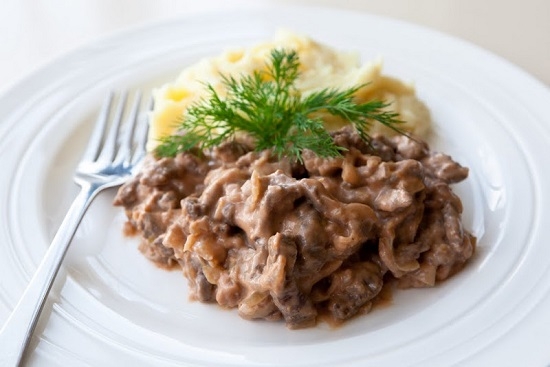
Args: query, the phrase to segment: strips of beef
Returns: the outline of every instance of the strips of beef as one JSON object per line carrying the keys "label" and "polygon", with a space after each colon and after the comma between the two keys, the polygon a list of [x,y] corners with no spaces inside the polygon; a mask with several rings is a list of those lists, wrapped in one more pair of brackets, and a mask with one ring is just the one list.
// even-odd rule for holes
{"label": "strips of beef", "polygon": [[269,151],[255,152],[244,142],[229,142],[209,153],[183,153],[174,158],[157,159],[149,157],[142,172],[120,189],[114,203],[126,209],[129,226],[142,236],[141,251],[152,260],[164,266],[179,266],[188,280],[191,298],[206,302],[216,302],[226,308],[237,308],[241,316],[248,319],[284,320],[289,328],[301,328],[315,325],[321,315],[328,315],[332,320],[342,321],[369,310],[381,295],[382,286],[391,279],[401,287],[429,287],[459,271],[475,251],[475,238],[462,227],[462,203],[449,186],[465,179],[469,171],[446,155],[430,151],[426,143],[403,136],[375,136],[369,146],[349,127],[333,133],[334,142],[347,149],[340,158],[321,158],[306,150],[301,163],[275,159]]}

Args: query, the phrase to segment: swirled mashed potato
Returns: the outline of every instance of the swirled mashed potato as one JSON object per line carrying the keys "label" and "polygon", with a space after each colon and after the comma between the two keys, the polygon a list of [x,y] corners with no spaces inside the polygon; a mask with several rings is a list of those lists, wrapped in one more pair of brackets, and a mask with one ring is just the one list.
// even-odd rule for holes
{"label": "swirled mashed potato", "polygon": [[[228,50],[217,57],[204,59],[182,71],[175,81],[165,84],[154,91],[155,106],[152,112],[148,149],[153,149],[161,137],[173,134],[178,124],[188,106],[207,96],[205,83],[210,83],[221,96],[226,95],[221,75],[231,75],[237,78],[241,75],[251,74],[255,70],[263,70],[271,50],[275,48],[293,49],[298,53],[300,62],[300,75],[295,85],[304,94],[327,88],[343,88],[364,85],[356,94],[357,102],[365,102],[374,99],[379,99],[393,103],[387,108],[400,114],[400,119],[406,122],[401,128],[420,136],[425,135],[429,129],[430,123],[429,111],[416,96],[413,86],[391,77],[382,75],[382,64],[380,60],[361,65],[358,54],[338,51],[304,36],[285,31],[279,31],[273,40],[256,45],[252,47]],[[340,128],[345,122],[337,117],[325,115],[327,129],[332,130]],[[390,129],[376,122],[370,132],[393,133]]]}

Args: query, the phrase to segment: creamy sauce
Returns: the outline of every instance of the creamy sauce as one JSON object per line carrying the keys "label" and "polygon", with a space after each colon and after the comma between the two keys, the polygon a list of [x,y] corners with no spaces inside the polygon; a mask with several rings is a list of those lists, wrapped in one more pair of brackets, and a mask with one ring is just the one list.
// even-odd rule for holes
{"label": "creamy sauce", "polygon": [[142,237],[141,250],[148,258],[164,267],[180,267],[188,281],[191,299],[218,304],[225,308],[237,308],[241,317],[248,319],[283,320],[290,329],[313,326],[321,319],[333,325],[391,303],[392,288],[431,287],[462,269],[475,251],[475,238],[461,226],[462,203],[449,186],[466,178],[469,171],[446,155],[430,151],[426,144],[403,136],[376,136],[368,147],[350,127],[332,133],[335,143],[348,149],[344,156],[330,159],[320,158],[306,151],[303,164],[273,158],[270,151],[256,152],[242,144],[228,143],[208,154],[183,153],[171,159],[149,157],[141,173],[119,190],[115,204],[125,207],[129,223]]}

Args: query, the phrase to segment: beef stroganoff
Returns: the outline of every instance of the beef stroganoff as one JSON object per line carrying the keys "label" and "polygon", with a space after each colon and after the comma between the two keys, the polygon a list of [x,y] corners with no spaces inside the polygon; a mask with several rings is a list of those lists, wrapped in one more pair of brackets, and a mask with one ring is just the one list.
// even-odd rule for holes
{"label": "beef stroganoff", "polygon": [[[120,188],[114,203],[125,208],[128,219],[126,231],[141,236],[140,250],[152,261],[164,267],[181,269],[187,279],[191,299],[237,309],[240,316],[247,319],[283,320],[290,329],[314,326],[323,315],[338,323],[369,311],[382,295],[384,285],[390,283],[402,288],[430,287],[461,270],[474,253],[476,240],[461,224],[462,203],[450,186],[467,178],[468,170],[443,153],[432,151],[422,137],[430,129],[429,113],[410,85],[381,74],[380,62],[360,66],[356,56],[337,52],[308,38],[284,32],[271,41],[246,49],[228,51],[219,57],[205,60],[185,70],[175,82],[167,84],[155,91],[156,104],[151,116],[150,152],[140,173]],[[335,150],[333,155],[306,145],[294,156],[274,153],[274,148],[258,149],[258,139],[253,135],[240,132],[207,149],[199,149],[200,143],[168,156],[158,155],[159,138],[166,136],[180,137],[193,133],[202,138],[209,124],[195,131],[173,130],[174,122],[197,112],[196,105],[207,100],[208,92],[220,100],[218,106],[227,107],[223,100],[234,97],[238,88],[253,84],[239,83],[238,78],[252,74],[258,76],[257,86],[276,78],[279,68],[270,74],[253,73],[263,70],[271,52],[278,47],[295,51],[297,73],[287,98],[299,95],[292,107],[320,96],[344,97],[324,91],[353,87],[353,106],[374,118],[368,125],[368,134],[339,115],[337,105],[318,111],[312,122],[321,121]],[[364,108],[372,99],[389,101],[368,110]],[[228,124],[217,124],[213,132],[223,134]],[[306,136],[315,135],[317,124],[314,129],[299,133]],[[302,141],[294,138],[287,143],[292,148]],[[292,54],[282,54],[280,60],[292,60]],[[283,110],[284,119],[297,118]],[[240,110],[236,118],[241,119],[246,111]],[[228,74],[235,78],[231,84]],[[289,135],[298,128],[290,128]]]}

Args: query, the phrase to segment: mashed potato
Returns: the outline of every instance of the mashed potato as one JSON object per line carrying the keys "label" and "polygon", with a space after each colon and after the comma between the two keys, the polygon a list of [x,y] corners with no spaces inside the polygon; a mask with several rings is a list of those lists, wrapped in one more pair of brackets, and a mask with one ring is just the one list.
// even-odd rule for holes
{"label": "mashed potato", "polygon": [[[321,44],[307,37],[298,35],[285,31],[279,31],[272,41],[259,44],[253,47],[229,50],[217,57],[205,59],[183,70],[176,80],[162,86],[154,91],[155,106],[151,116],[151,123],[148,148],[153,149],[161,137],[172,134],[188,106],[206,96],[205,82],[211,84],[220,95],[225,95],[225,89],[220,74],[236,76],[251,73],[255,70],[263,70],[273,48],[293,49],[298,53],[300,61],[300,75],[295,86],[304,94],[327,88],[343,88],[364,85],[355,95],[359,102],[378,99],[393,103],[388,109],[400,113],[400,119],[407,122],[400,127],[421,136],[429,130],[430,122],[429,110],[419,101],[412,86],[401,81],[381,74],[382,65],[381,60],[361,65],[357,54],[340,52]],[[325,116],[326,126],[330,131],[342,126],[345,122],[334,116]],[[371,132],[393,133],[390,129],[376,122]]]}

